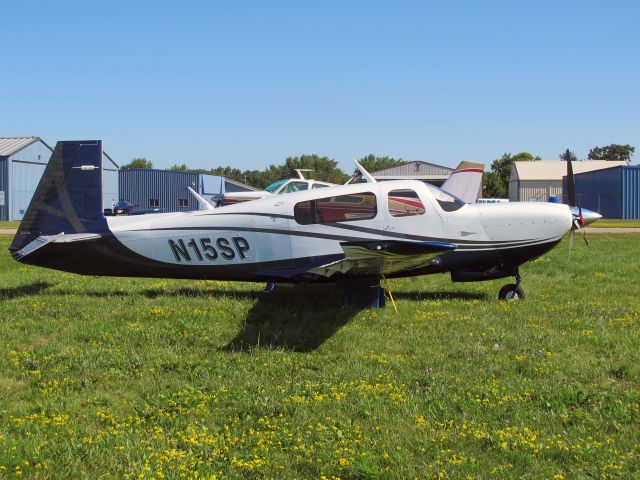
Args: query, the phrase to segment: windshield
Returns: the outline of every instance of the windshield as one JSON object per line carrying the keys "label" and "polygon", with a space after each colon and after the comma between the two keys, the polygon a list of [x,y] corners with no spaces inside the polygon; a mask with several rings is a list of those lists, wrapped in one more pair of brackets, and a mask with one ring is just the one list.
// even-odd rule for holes
{"label": "windshield", "polygon": [[271,184],[265,188],[265,190],[271,193],[273,193],[289,179],[281,179]]}
{"label": "windshield", "polygon": [[441,189],[430,184],[425,182],[425,184],[436,200],[444,211],[449,212],[454,211],[459,209],[466,204],[463,200]]}

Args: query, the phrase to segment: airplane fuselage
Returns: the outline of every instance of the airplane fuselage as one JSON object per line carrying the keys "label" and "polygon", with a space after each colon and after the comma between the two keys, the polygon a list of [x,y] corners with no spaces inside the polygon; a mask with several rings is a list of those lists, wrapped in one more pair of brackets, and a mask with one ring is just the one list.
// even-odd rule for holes
{"label": "airplane fuselage", "polygon": [[93,239],[76,242],[58,239],[20,261],[81,274],[280,282],[331,281],[343,276],[359,275],[358,271],[323,272],[322,267],[345,258],[344,242],[444,242],[455,245],[455,249],[441,253],[422,265],[413,265],[405,270],[389,272],[388,277],[410,276],[450,271],[454,280],[483,280],[511,275],[517,266],[552,249],[571,228],[572,217],[568,206],[545,203],[465,204],[447,197],[445,193],[419,181],[402,180],[396,181],[338,186],[266,198],[210,210],[137,216],[106,217],[106,229]]}

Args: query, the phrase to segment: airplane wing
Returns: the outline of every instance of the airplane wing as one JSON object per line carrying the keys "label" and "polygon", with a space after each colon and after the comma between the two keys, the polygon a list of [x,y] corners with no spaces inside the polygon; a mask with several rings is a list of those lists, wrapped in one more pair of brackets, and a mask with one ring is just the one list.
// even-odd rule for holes
{"label": "airplane wing", "polygon": [[468,203],[475,203],[481,194],[482,184],[482,178],[484,171],[484,164],[462,161],[450,176],[440,188],[460,198]]}
{"label": "airplane wing", "polygon": [[384,275],[403,270],[427,266],[438,254],[456,249],[458,245],[442,242],[417,242],[395,241],[364,241],[360,242],[345,242],[341,243],[346,258],[310,270],[309,272],[328,277],[338,273],[353,275]]}

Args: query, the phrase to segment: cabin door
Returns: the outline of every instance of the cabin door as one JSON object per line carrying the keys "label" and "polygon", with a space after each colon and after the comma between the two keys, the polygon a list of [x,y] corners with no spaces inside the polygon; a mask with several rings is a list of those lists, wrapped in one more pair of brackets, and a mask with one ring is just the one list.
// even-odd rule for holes
{"label": "cabin door", "polygon": [[439,238],[443,236],[443,223],[442,218],[421,189],[407,188],[398,188],[397,186],[385,185],[382,181],[380,191],[379,209],[382,217],[384,234],[391,237],[396,237],[400,240],[419,240],[419,238],[410,238],[413,236]]}

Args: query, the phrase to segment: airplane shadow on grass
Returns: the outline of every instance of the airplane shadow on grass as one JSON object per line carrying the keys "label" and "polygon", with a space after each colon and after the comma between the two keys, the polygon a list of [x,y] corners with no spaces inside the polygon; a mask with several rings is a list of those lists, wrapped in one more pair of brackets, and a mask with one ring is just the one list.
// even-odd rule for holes
{"label": "airplane shadow on grass", "polygon": [[42,293],[46,289],[53,286],[54,284],[44,281],[38,281],[33,283],[16,287],[6,288],[0,288],[0,301],[13,299],[25,296],[34,295]]}
{"label": "airplane shadow on grass", "polygon": [[[231,291],[192,289],[187,287],[169,291],[151,288],[141,291],[142,295],[150,299],[165,296],[204,297],[210,298],[217,297],[255,300],[240,328],[233,339],[220,350],[230,352],[246,352],[255,349],[282,349],[300,352],[309,352],[315,350],[357,314],[358,310],[343,306],[342,295],[334,285],[297,285],[287,286],[279,285],[272,293],[256,291]],[[123,297],[140,295],[140,292],[116,290],[105,291],[84,289],[82,295],[101,298]],[[56,294],[61,295],[73,294],[75,292],[68,290],[56,290]]]}
{"label": "airplane shadow on grass", "polygon": [[270,294],[260,294],[257,301],[251,309],[237,334],[222,350],[230,352],[239,352],[250,351],[257,348],[290,350],[298,352],[311,352],[319,347],[357,314],[359,310],[343,306],[342,296],[335,286],[328,285],[316,286],[295,285],[290,287],[279,287]]}
{"label": "airplane shadow on grass", "polygon": [[[162,296],[225,297],[240,299],[255,299],[255,303],[250,309],[239,330],[231,341],[220,350],[230,352],[246,352],[256,349],[282,349],[300,352],[309,352],[318,348],[356,315],[360,310],[343,306],[342,295],[334,285],[294,285],[292,286],[279,286],[271,293],[252,291],[231,291],[209,290],[205,291],[183,288],[169,292],[161,289],[145,289],[142,294],[148,298],[154,298]],[[429,300],[485,300],[488,294],[483,293],[452,291],[399,291],[394,293],[394,299],[399,300],[422,301]],[[31,284],[13,288],[0,289],[0,301],[25,296],[37,294],[54,285],[47,282],[36,282]],[[141,293],[124,291],[83,290],[83,295],[95,297],[114,297],[136,295]],[[57,290],[56,294],[64,295],[74,293],[68,290]]]}

